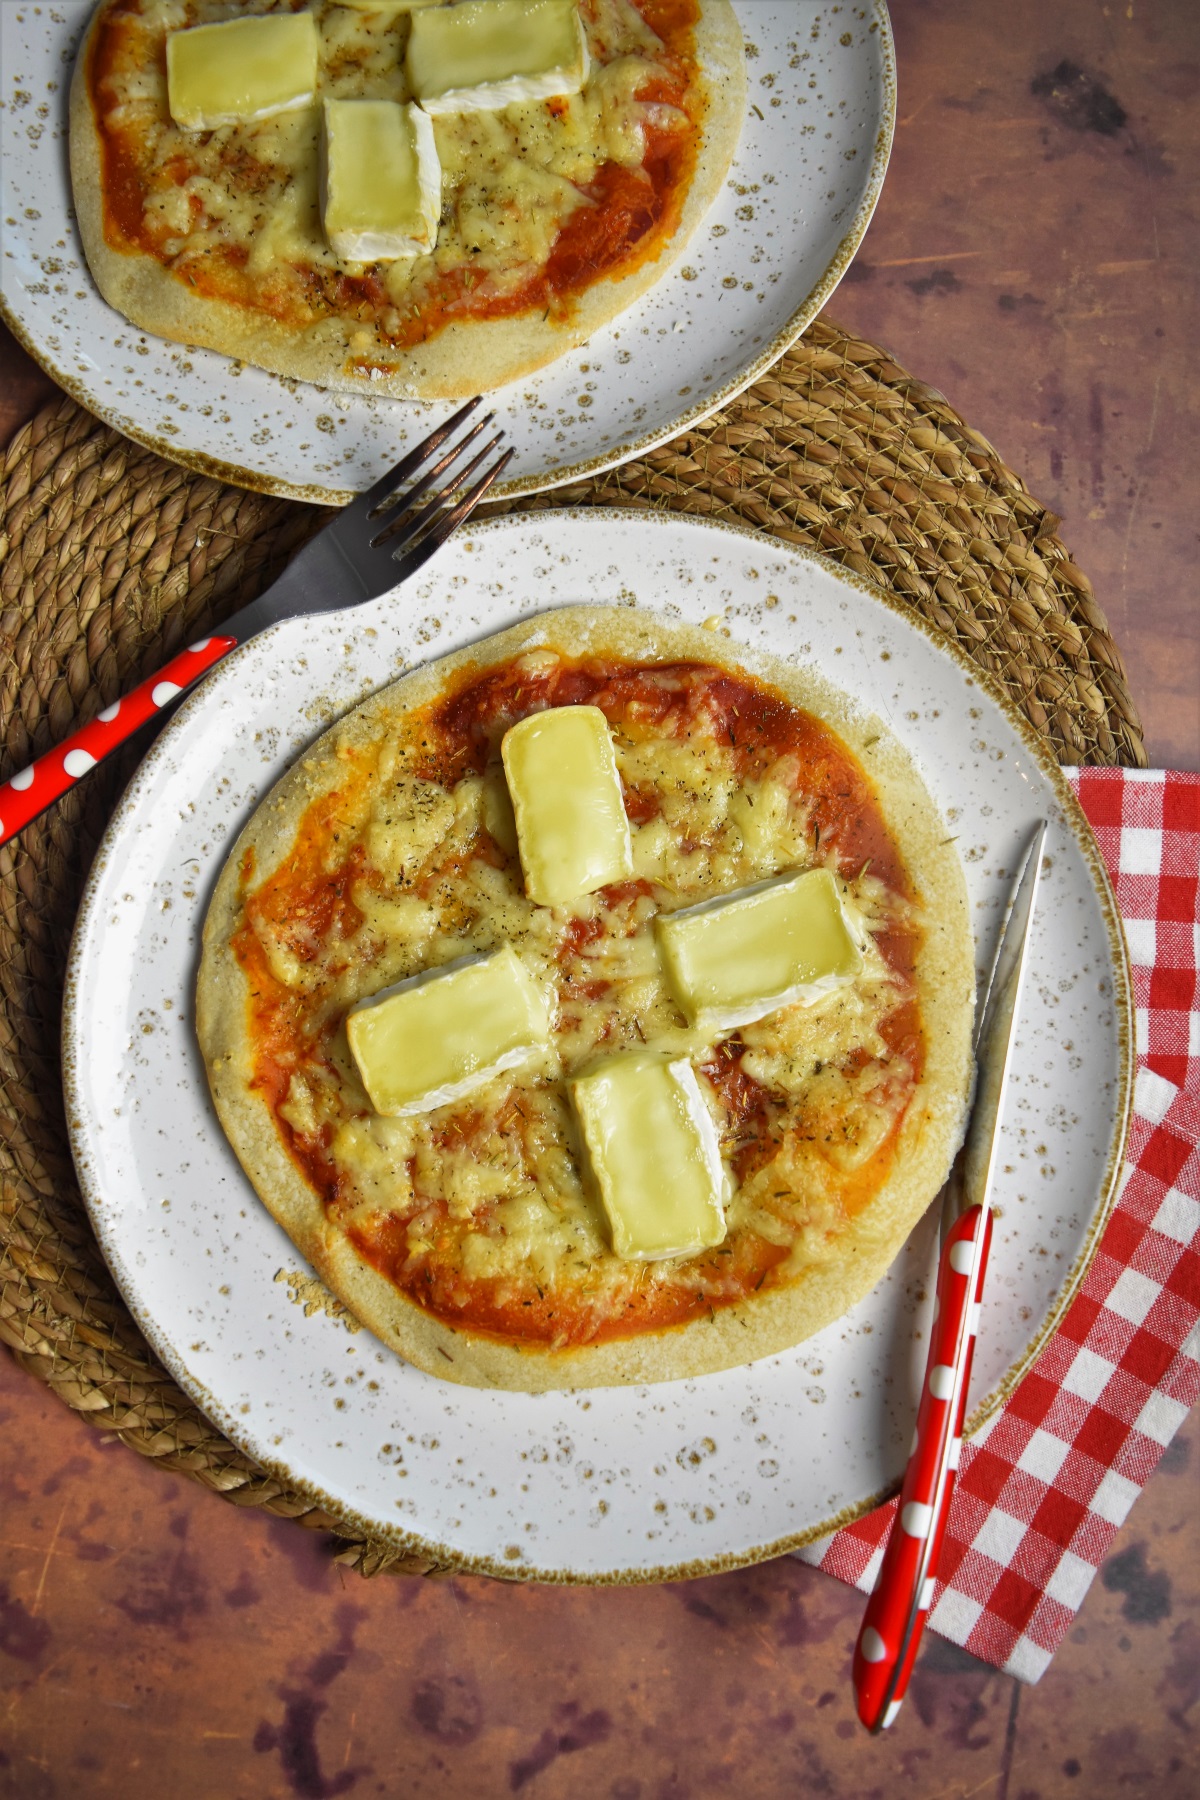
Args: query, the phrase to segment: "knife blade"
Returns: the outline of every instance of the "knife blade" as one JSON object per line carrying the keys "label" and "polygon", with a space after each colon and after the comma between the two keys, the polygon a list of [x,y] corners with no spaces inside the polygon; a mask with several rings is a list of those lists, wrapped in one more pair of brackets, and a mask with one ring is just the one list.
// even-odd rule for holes
{"label": "knife blade", "polygon": [[997,949],[980,1004],[974,1040],[976,1075],[964,1143],[945,1188],[934,1320],[912,1451],[901,1489],[898,1512],[860,1630],[852,1663],[859,1719],[873,1732],[889,1727],[900,1709],[933,1598],[936,1575],[960,1454],[972,1360],[992,1231],[990,1196],[1000,1150],[1016,1027],[1029,964],[1028,954],[1048,823],[1041,819],[1032,834],[1012,887]]}

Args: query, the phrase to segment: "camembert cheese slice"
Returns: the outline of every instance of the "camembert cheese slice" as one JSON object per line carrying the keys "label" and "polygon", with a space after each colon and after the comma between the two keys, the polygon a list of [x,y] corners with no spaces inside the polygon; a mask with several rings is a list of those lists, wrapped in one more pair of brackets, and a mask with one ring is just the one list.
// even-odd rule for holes
{"label": "camembert cheese slice", "polygon": [[670,914],[659,914],[654,921],[667,981],[691,1026],[722,1032],[755,1021],[784,1006],[811,1001],[861,972],[862,954],[845,918],[835,877],[824,868],[777,877]]}
{"label": "camembert cheese slice", "polygon": [[319,37],[314,14],[305,11],[245,16],[170,33],[166,44],[169,110],[176,123],[186,129],[206,130],[230,123],[260,119],[313,104],[316,91]]}
{"label": "camembert cheese slice", "polygon": [[607,1217],[615,1253],[627,1259],[652,1260],[691,1254],[720,1244],[727,1233],[723,1208],[726,1184],[716,1130],[691,1063],[640,1051],[604,1059],[568,1084],[580,1126],[587,1162]]}
{"label": "camembert cheese slice", "polygon": [[405,1116],[428,1111],[461,1098],[499,1073],[524,1064],[542,1052],[550,1041],[550,1023],[544,997],[510,945],[492,955],[472,955],[402,981],[352,1008],[345,1022],[350,1049],[373,1109],[383,1116]]}
{"label": "camembert cheese slice", "polygon": [[514,103],[547,99],[579,93],[588,76],[588,51],[575,0],[461,0],[456,4],[414,12],[405,63],[412,92],[423,107],[431,113],[453,113],[501,109]]}
{"label": "camembert cheese slice", "polygon": [[565,904],[613,882],[630,878],[633,870],[630,834],[619,773],[607,721],[600,708],[585,705],[556,708],[533,714],[510,728],[502,740],[501,753],[514,815],[527,898],[540,905]]}
{"label": "camembert cheese slice", "polygon": [[418,108],[383,99],[329,99],[324,100],[321,166],[321,201],[323,222],[329,247],[342,262],[369,263],[430,254],[436,243],[441,206],[441,173],[431,119]]}

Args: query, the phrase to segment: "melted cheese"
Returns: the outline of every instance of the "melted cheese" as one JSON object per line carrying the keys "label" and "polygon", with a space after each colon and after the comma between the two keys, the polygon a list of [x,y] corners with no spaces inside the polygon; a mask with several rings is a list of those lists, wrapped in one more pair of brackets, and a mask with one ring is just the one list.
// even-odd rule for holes
{"label": "melted cheese", "polygon": [[334,1130],[329,1151],[332,1162],[345,1173],[352,1200],[344,1216],[347,1222],[363,1222],[372,1217],[384,1217],[396,1210],[406,1210],[412,1205],[414,1193],[411,1169],[420,1147],[428,1138],[423,1121],[372,1116],[348,1118]]}
{"label": "melted cheese", "polygon": [[652,1260],[689,1255],[722,1242],[726,1233],[722,1202],[726,1185],[716,1131],[690,1062],[641,1053],[605,1058],[569,1084],[590,1171],[607,1215],[615,1254],[628,1259]]}
{"label": "melted cheese", "polygon": [[807,862],[813,848],[806,801],[796,788],[798,773],[794,757],[781,758],[760,777],[738,780],[731,750],[718,744],[702,746],[686,741],[652,739],[647,742],[617,744],[618,764],[626,787],[652,794],[660,813],[633,831],[634,874],[656,881],[680,905],[713,889],[724,891]]}
{"label": "melted cheese", "polygon": [[577,93],[589,73],[587,45],[574,0],[462,0],[457,4],[423,12],[414,19],[406,54],[406,69],[415,96],[430,113],[454,113],[499,109],[514,103],[544,100]]}
{"label": "melted cheese", "polygon": [[347,1040],[374,1111],[390,1117],[428,1111],[462,1098],[498,1073],[531,1062],[548,1045],[550,1031],[544,998],[510,946],[489,957],[471,956],[419,974],[382,991],[352,1008],[347,1019]]}
{"label": "melted cheese", "polygon": [[658,919],[656,926],[671,987],[689,1022],[727,1031],[784,1007],[813,1001],[833,988],[843,986],[862,971],[862,955],[843,914],[837,881],[827,869],[815,869],[780,877],[716,897]]}
{"label": "melted cheese", "polygon": [[608,725],[603,712],[593,706],[555,708],[523,719],[505,734],[501,748],[528,897],[541,904],[554,905],[573,901],[606,885],[630,877],[632,870],[629,827]]}
{"label": "melted cheese", "polygon": [[729,1232],[749,1231],[788,1253],[786,1273],[797,1274],[806,1268],[826,1262],[839,1253],[839,1238],[847,1217],[838,1195],[836,1175],[827,1162],[810,1146],[789,1135],[776,1158],[755,1173],[735,1194],[728,1211]]}
{"label": "melted cheese", "polygon": [[166,53],[170,113],[177,123],[187,129],[205,130],[240,121],[264,119],[276,113],[310,106],[315,99],[319,42],[315,21],[308,12],[246,16],[169,34]]}
{"label": "melted cheese", "polygon": [[435,244],[440,213],[441,174],[429,119],[418,108],[384,100],[324,100],[321,171],[322,215],[328,244],[341,261],[356,263],[387,261],[428,254]]}
{"label": "melted cheese", "polygon": [[455,798],[438,784],[417,778],[402,776],[375,803],[365,842],[367,857],[372,865],[402,885],[413,877],[436,847],[445,841],[456,817]]}

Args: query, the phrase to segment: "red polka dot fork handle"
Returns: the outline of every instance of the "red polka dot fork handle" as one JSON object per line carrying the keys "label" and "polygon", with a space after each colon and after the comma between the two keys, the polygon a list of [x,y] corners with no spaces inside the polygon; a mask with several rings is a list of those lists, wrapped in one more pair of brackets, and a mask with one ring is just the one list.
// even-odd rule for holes
{"label": "red polka dot fork handle", "polygon": [[495,417],[490,413],[454,437],[480,403],[476,396],[407,453],[386,475],[353,501],[305,545],[274,585],[224,624],[223,634],[196,642],[142,684],[0,786],[0,844],[4,844],[237,646],[270,626],[297,615],[337,610],[383,595],[413,574],[472,513],[512,458],[512,450],[498,451],[504,432],[496,432],[465,464],[460,461]]}
{"label": "red polka dot fork handle", "polygon": [[214,636],[195,643],[120,700],[106,708],[67,739],[0,785],[0,844],[7,841],[53,803],[109,753],[149,722],[238,644],[237,637]]}
{"label": "red polka dot fork handle", "polygon": [[895,1521],[855,1646],[852,1675],[860,1721],[874,1732],[889,1726],[900,1709],[934,1594],[935,1579],[960,1457],[971,1369],[992,1230],[989,1198],[1000,1145],[1005,1095],[1042,862],[1047,823],[1041,821],[1033,834],[1012,887],[1007,914],[980,1008],[975,1040],[977,1083],[963,1147],[945,1190],[941,1249],[930,1347],[918,1409],[917,1425]]}

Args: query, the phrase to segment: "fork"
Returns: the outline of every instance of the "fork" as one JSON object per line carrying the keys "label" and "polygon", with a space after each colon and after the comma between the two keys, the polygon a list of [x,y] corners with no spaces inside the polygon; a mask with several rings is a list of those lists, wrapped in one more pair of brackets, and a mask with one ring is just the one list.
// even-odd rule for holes
{"label": "fork", "polygon": [[0,785],[0,845],[8,841],[142,727],[161,713],[234,649],[275,624],[297,616],[335,611],[379,596],[409,579],[471,514],[516,454],[511,446],[489,462],[505,435],[500,428],[467,462],[450,472],[496,417],[491,412],[478,420],[455,442],[454,435],[482,401],[477,395],[409,452],[387,474],[342,510],[295,558],[266,592],[222,624],[220,632],[196,641],[126,695],[105,708],[65,740]]}

